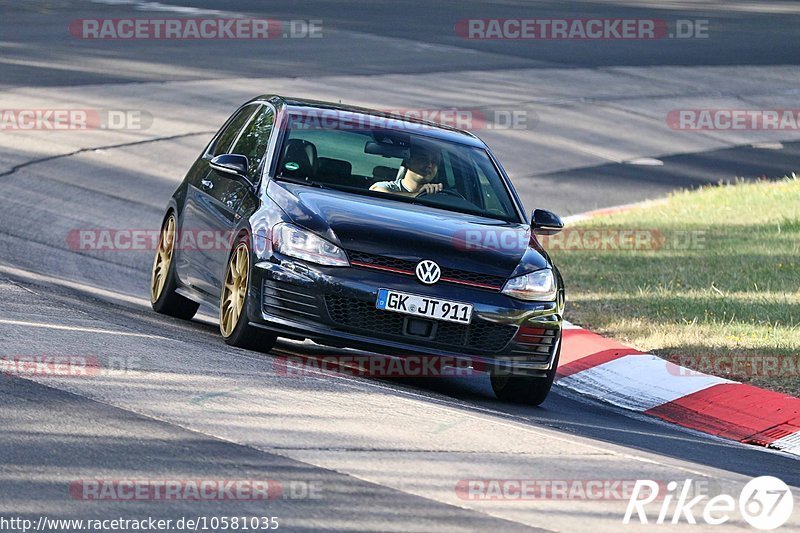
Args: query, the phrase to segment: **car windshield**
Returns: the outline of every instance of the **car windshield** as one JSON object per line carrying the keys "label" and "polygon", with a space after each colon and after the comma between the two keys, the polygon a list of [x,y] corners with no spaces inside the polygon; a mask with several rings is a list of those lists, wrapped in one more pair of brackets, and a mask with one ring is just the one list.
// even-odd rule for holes
{"label": "car windshield", "polygon": [[[320,119],[316,116],[294,114],[289,117],[288,131],[282,146],[276,174],[278,178],[313,185],[330,187],[350,192],[421,204],[447,210],[467,213],[508,221],[520,221],[510,194],[487,152],[482,148],[436,139],[417,133],[424,125],[410,125],[398,121],[395,127],[386,127],[387,121],[381,122],[381,127],[366,123],[365,115],[354,115],[362,120]],[[381,117],[368,117],[377,120]]]}

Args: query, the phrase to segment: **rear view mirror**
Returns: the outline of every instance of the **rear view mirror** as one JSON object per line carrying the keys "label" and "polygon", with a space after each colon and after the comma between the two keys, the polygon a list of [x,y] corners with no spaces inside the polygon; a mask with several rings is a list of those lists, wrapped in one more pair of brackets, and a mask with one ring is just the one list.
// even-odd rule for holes
{"label": "rear view mirror", "polygon": [[547,210],[541,209],[535,209],[532,214],[531,221],[531,226],[533,233],[541,235],[553,235],[558,233],[563,229],[564,225],[559,216]]}
{"label": "rear view mirror", "polygon": [[409,157],[410,153],[408,146],[404,146],[392,144],[386,144],[370,141],[365,144],[364,152],[368,154],[377,155],[402,159]]}

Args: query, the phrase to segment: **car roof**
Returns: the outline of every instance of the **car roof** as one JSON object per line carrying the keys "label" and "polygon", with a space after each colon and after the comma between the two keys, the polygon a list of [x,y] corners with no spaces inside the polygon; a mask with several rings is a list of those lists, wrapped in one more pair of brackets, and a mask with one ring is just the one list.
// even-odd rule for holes
{"label": "car roof", "polygon": [[380,110],[329,102],[307,99],[288,97],[276,95],[263,95],[252,100],[259,101],[267,100],[288,112],[297,111],[302,113],[310,110],[333,111],[386,118],[410,124],[424,125],[424,128],[413,128],[414,133],[436,139],[487,149],[485,143],[471,133],[467,131],[425,120],[396,114]]}

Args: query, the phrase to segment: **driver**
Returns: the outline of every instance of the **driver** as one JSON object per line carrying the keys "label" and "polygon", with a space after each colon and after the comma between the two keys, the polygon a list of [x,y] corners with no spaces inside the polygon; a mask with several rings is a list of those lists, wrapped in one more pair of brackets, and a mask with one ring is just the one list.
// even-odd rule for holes
{"label": "driver", "polygon": [[373,191],[385,192],[413,197],[422,194],[434,194],[442,191],[444,184],[431,182],[436,178],[441,158],[439,152],[433,148],[412,144],[410,148],[409,156],[404,159],[396,179],[392,181],[383,181],[374,183],[369,189]]}

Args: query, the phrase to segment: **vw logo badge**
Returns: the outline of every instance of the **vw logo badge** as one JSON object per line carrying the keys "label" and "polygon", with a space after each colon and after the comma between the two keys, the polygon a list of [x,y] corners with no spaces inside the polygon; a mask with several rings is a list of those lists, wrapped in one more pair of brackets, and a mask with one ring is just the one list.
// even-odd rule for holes
{"label": "vw logo badge", "polygon": [[430,260],[423,260],[418,263],[416,267],[416,276],[423,284],[432,285],[439,281],[441,274],[441,270],[438,264]]}

